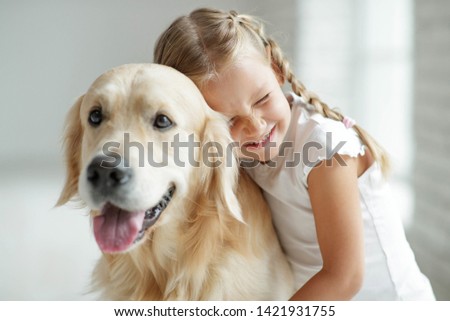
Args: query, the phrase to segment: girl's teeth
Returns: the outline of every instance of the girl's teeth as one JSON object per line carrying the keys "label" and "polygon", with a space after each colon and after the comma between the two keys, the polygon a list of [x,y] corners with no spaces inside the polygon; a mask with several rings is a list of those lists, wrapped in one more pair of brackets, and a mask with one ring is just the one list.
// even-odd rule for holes
{"label": "girl's teeth", "polygon": [[270,136],[271,131],[262,138],[264,139],[261,139],[261,140],[257,142],[252,142],[245,145],[261,145],[265,143],[268,139]]}

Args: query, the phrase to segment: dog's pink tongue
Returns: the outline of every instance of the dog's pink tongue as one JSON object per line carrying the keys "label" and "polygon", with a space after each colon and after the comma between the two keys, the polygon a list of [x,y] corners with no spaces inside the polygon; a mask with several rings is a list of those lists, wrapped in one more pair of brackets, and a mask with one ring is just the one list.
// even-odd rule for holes
{"label": "dog's pink tongue", "polygon": [[108,202],[102,210],[102,214],[93,218],[93,225],[95,238],[100,248],[104,252],[111,253],[124,251],[130,247],[137,236],[142,227],[145,214],[143,211],[139,212],[129,212],[116,207]]}

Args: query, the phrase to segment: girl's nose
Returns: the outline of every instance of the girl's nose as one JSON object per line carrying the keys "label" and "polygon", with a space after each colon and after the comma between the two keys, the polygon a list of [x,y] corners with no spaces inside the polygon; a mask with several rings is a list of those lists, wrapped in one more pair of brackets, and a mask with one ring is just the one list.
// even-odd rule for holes
{"label": "girl's nose", "polygon": [[266,122],[263,117],[259,117],[255,115],[250,115],[247,119],[246,125],[245,125],[244,129],[247,135],[251,136],[255,136],[263,134],[263,133],[266,128]]}

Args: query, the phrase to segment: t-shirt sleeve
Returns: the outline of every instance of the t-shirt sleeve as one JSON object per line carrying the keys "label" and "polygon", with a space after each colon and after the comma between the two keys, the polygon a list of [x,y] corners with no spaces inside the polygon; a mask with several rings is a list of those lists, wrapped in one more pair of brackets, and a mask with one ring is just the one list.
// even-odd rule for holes
{"label": "t-shirt sleeve", "polygon": [[312,121],[312,127],[307,136],[306,139],[302,139],[302,169],[297,172],[300,176],[299,179],[307,188],[307,178],[312,169],[319,163],[324,160],[330,159],[337,154],[342,155],[347,155],[351,157],[356,157],[365,153],[365,148],[354,129],[348,128],[341,122],[322,117],[321,115],[313,115],[310,120],[310,125]]}

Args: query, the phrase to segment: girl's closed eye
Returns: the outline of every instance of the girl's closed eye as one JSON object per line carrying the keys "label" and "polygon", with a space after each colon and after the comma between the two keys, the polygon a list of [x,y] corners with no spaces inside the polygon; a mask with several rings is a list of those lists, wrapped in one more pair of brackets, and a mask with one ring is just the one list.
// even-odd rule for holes
{"label": "girl's closed eye", "polygon": [[254,104],[254,106],[257,106],[263,104],[268,101],[270,97],[270,93],[268,93],[265,95]]}

